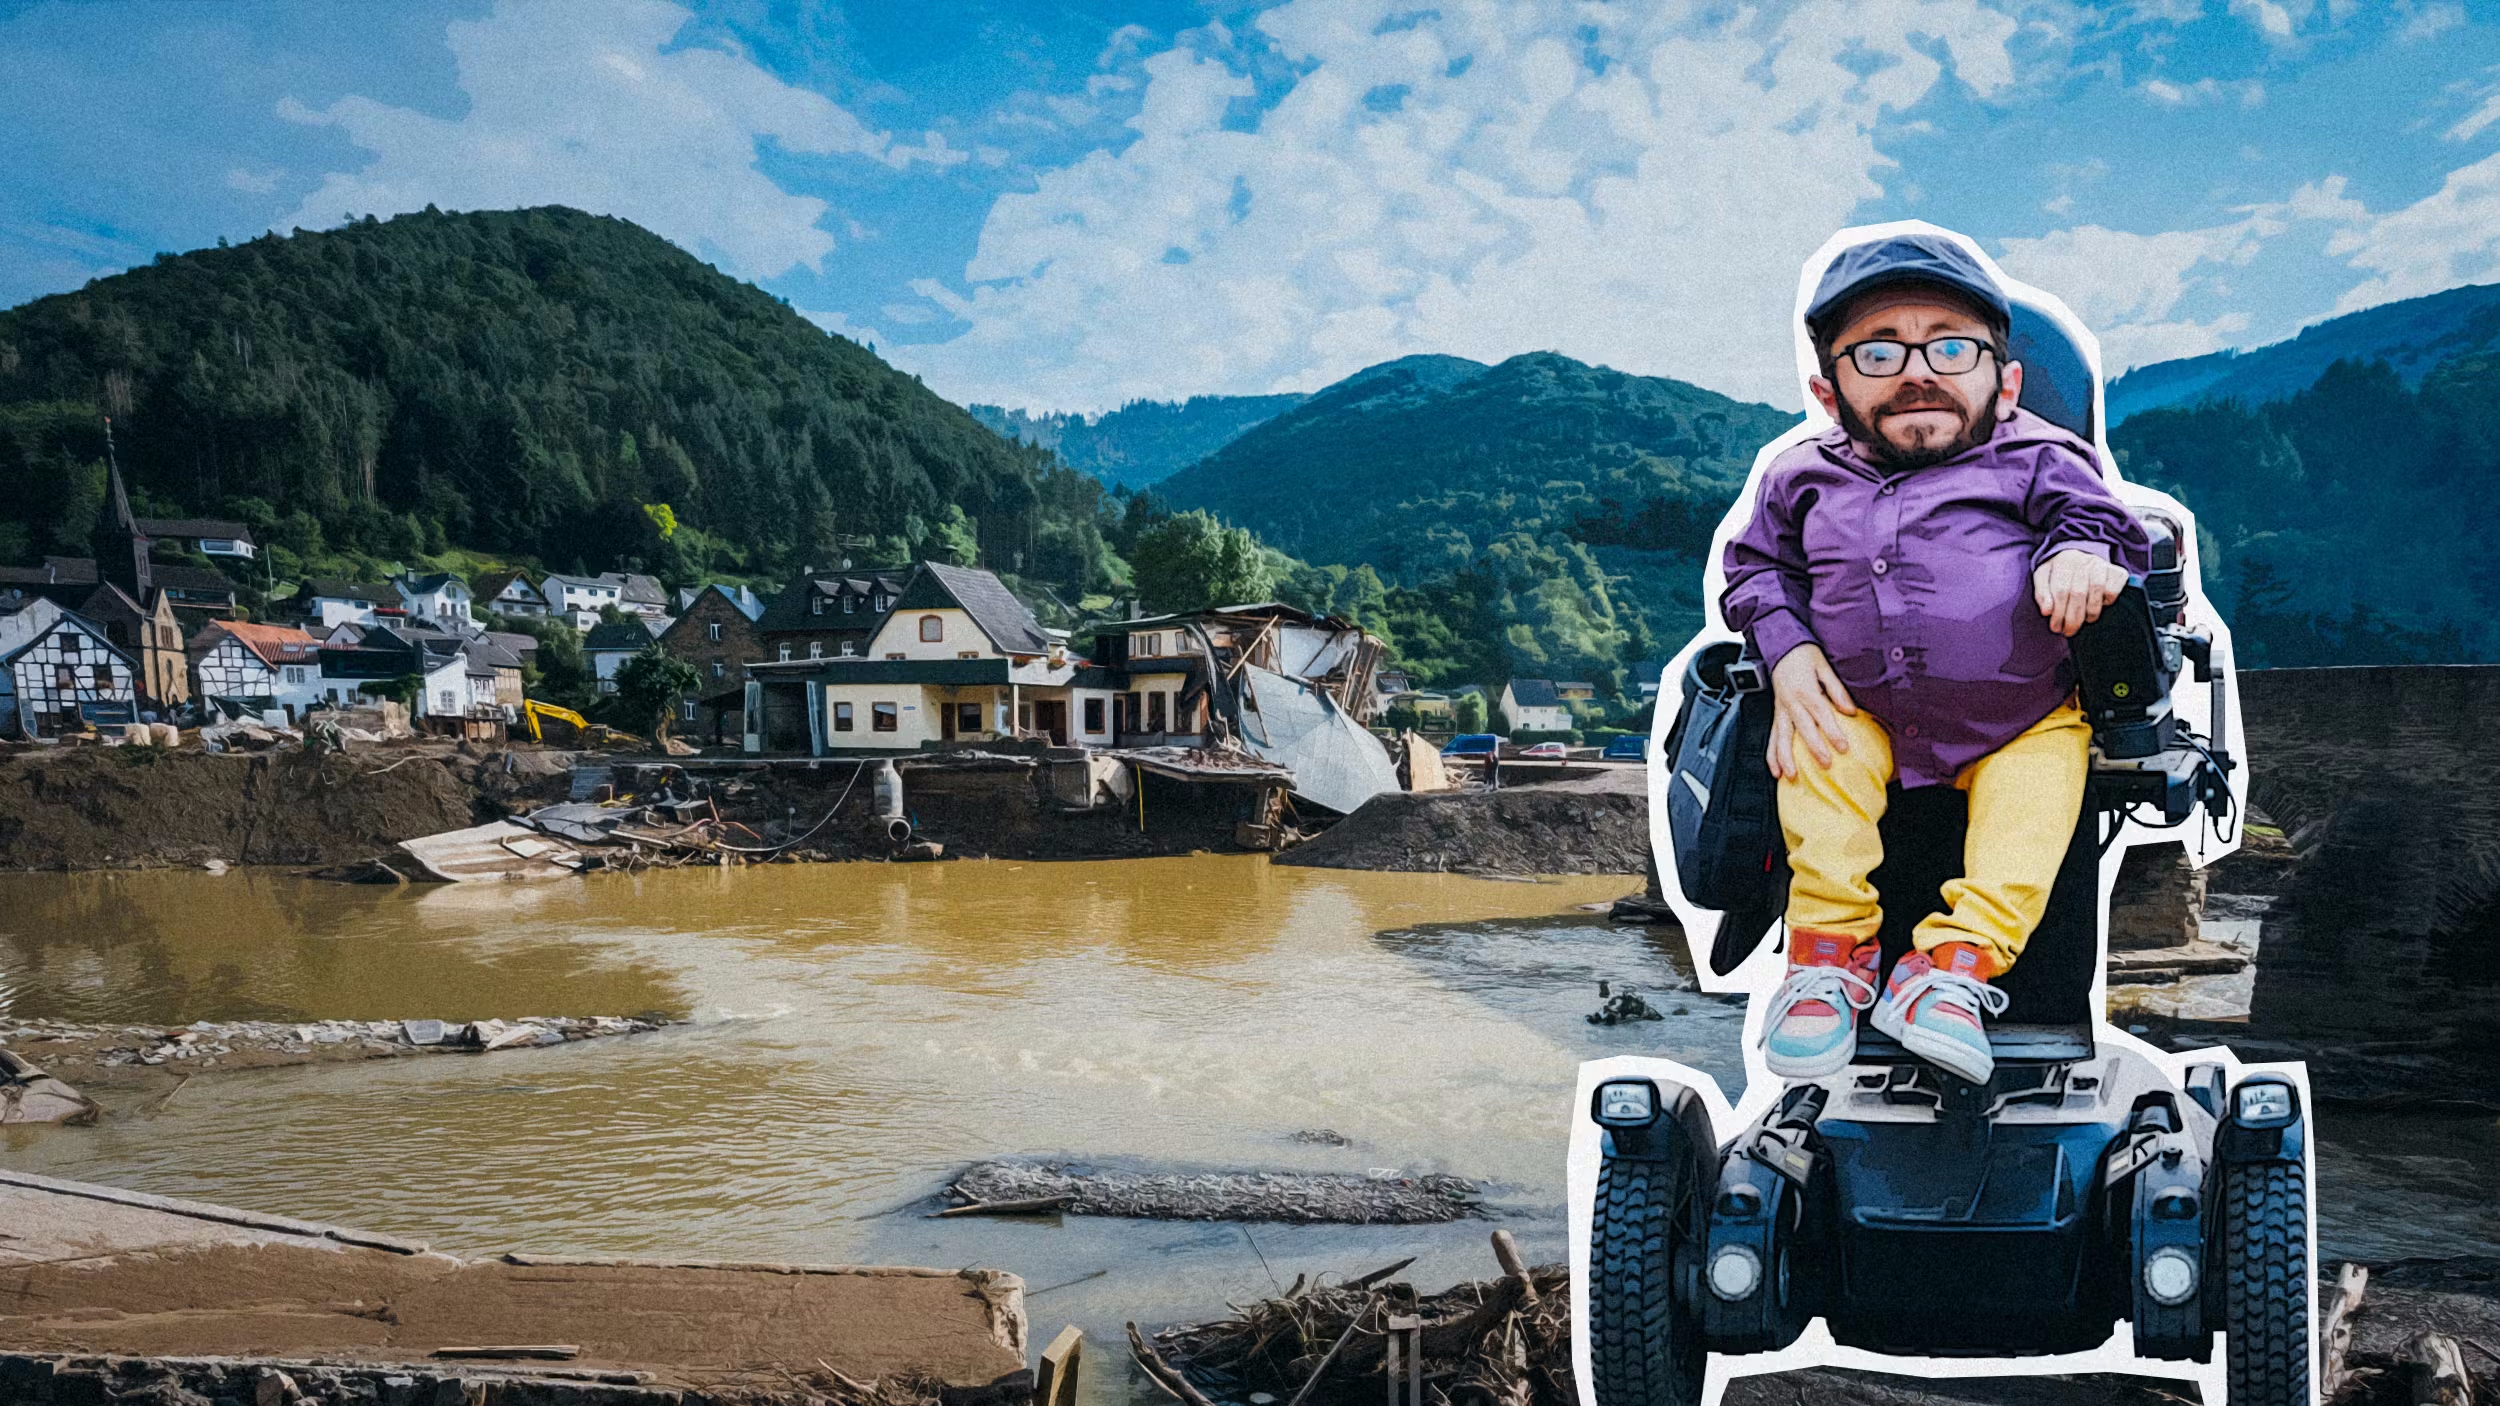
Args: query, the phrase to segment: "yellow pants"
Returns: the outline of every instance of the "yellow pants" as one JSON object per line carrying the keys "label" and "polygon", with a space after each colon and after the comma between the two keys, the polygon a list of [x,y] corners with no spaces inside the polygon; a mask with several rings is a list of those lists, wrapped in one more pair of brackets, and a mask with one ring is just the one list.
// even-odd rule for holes
{"label": "yellow pants", "polygon": [[[1921,952],[1955,941],[1975,946],[1998,974],[2012,966],[2043,916],[2053,882],[2072,840],[2088,771],[2090,726],[2072,699],[1996,751],[1965,767],[1952,783],[1970,797],[1963,876],[1942,886],[1948,912],[1927,916],[1915,927],[1913,943]],[[1883,857],[1879,832],[1894,765],[1888,734],[1870,713],[1839,717],[1850,747],[1822,768],[1801,742],[1794,744],[1799,773],[1778,783],[1778,801],[1792,872],[1786,916],[1789,926],[1866,940],[1877,935],[1883,918],[1869,877]]]}

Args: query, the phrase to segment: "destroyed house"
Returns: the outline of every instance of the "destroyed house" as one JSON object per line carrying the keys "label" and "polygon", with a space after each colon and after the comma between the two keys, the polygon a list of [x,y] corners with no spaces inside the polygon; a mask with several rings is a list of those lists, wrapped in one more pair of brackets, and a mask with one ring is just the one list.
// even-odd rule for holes
{"label": "destroyed house", "polygon": [[1028,607],[987,570],[924,562],[894,591],[879,627],[851,654],[765,661],[748,666],[748,750],[894,751],[1022,737],[1044,739],[1056,745],[1110,746],[1114,739],[1115,676],[1069,653],[1063,639],[1044,629]]}
{"label": "destroyed house", "polygon": [[0,606],[14,607],[0,615],[0,735],[35,739],[83,729],[89,722],[126,722],[136,720],[138,661],[106,638],[101,628],[44,597],[12,596],[0,598]]}
{"label": "destroyed house", "polygon": [[1122,621],[1098,627],[1093,653],[1106,665],[1122,670],[1129,681],[1121,697],[1119,728],[1124,745],[1202,745],[1211,730],[1227,734],[1240,707],[1239,684],[1245,668],[1254,668],[1298,682],[1320,692],[1358,723],[1367,723],[1383,706],[1376,687],[1386,651],[1381,641],[1343,617],[1319,616],[1282,603],[1268,602]]}

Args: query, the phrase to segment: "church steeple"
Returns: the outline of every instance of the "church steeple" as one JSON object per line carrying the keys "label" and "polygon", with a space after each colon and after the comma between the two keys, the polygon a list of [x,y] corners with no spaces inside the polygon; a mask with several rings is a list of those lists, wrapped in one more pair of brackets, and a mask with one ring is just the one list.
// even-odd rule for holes
{"label": "church steeple", "polygon": [[91,536],[91,548],[100,580],[121,587],[136,602],[146,605],[153,589],[149,538],[141,531],[131,509],[114,450],[110,417],[104,421],[108,461],[108,491]]}

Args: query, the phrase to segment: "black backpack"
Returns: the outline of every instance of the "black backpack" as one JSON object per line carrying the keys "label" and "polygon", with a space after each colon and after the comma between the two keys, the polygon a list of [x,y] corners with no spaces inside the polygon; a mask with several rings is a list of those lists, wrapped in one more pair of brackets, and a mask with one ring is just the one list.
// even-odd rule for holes
{"label": "black backpack", "polygon": [[1711,969],[1722,976],[1742,964],[1784,912],[1790,876],[1767,751],[1774,711],[1768,669],[1739,641],[1708,644],[1691,659],[1685,677],[1683,701],[1662,752],[1669,765],[1666,806],[1671,849],[1681,890],[1689,901],[1724,914],[1714,942]]}

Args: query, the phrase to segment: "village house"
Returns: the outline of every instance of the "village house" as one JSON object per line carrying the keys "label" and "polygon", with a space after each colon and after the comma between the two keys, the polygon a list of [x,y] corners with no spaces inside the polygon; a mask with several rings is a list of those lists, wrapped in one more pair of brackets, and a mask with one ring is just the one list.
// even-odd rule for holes
{"label": "village house", "polygon": [[993,574],[985,570],[922,562],[904,582],[867,645],[850,654],[749,665],[747,748],[766,751],[793,737],[811,752],[898,751],[1016,737],[1045,739],[1055,745],[1109,746],[1114,740],[1115,676],[1071,654]]}
{"label": "village house", "polygon": [[138,661],[110,641],[100,628],[45,597],[14,594],[0,598],[0,667],[0,736],[36,739],[82,729],[88,723],[136,721]]}
{"label": "village house", "polygon": [[256,713],[277,708],[292,722],[301,720],[315,702],[325,701],[320,642],[300,628],[243,622],[218,621],[203,627],[189,642],[191,685],[205,706],[222,700]]}
{"label": "village house", "polygon": [[520,571],[489,573],[479,580],[475,589],[475,601],[490,615],[498,614],[515,618],[543,618],[551,612],[545,594]]}
{"label": "village house", "polygon": [[471,717],[475,699],[463,638],[402,623],[365,627],[360,644],[344,649],[325,645],[320,652],[324,700],[334,707],[363,706],[394,693],[400,681],[413,677],[418,681],[412,717]]}
{"label": "village house", "polygon": [[765,605],[753,592],[716,585],[680,593],[680,613],[659,638],[661,649],[694,667],[700,679],[696,691],[680,697],[676,712],[677,725],[689,731],[707,731],[714,741],[743,734],[746,666],[767,658],[756,623]]}
{"label": "village house", "polygon": [[342,624],[369,625],[377,623],[405,622],[406,612],[397,590],[389,584],[360,583],[331,578],[317,578],[304,584],[294,601],[308,631],[326,631]]}
{"label": "village house", "polygon": [[598,692],[612,695],[617,691],[616,674],[623,663],[651,646],[656,636],[655,622],[646,616],[619,621],[599,623],[590,630],[583,643],[584,654],[596,677]]}
{"label": "village house", "polygon": [[657,578],[645,574],[611,572],[602,574],[600,579],[614,583],[620,588],[615,602],[621,610],[649,618],[668,619],[669,596]]}
{"label": "village house", "polygon": [[900,595],[910,573],[887,571],[817,577],[810,569],[774,598],[756,623],[768,659],[775,662],[866,655],[869,642]]}
{"label": "village house", "polygon": [[499,641],[507,637],[483,632],[465,638],[462,643],[470,689],[470,714],[474,717],[494,717],[508,723],[518,720],[524,696],[522,656]]}
{"label": "village house", "polygon": [[88,558],[48,557],[42,567],[0,569],[0,589],[45,599],[77,615],[138,664],[134,687],[138,705],[149,712],[169,710],[190,700],[179,599],[160,579],[186,569],[153,561],[153,541],[132,514],[120,474],[108,469],[108,490],[89,537],[94,555]]}
{"label": "village house", "polygon": [[257,547],[248,526],[238,521],[193,518],[189,519],[137,519],[137,528],[154,541],[178,541],[209,558],[251,561],[257,557]]}
{"label": "village house", "polygon": [[403,574],[392,582],[401,607],[410,621],[423,623],[436,629],[464,635],[475,633],[479,627],[471,611],[472,595],[465,582],[449,572]]}
{"label": "village house", "polygon": [[1553,680],[1513,679],[1506,684],[1499,700],[1500,709],[1512,732],[1547,733],[1568,732],[1573,726],[1573,715]]}
{"label": "village house", "polygon": [[615,578],[551,574],[540,580],[539,590],[551,614],[568,619],[576,629],[586,633],[600,623],[602,607],[620,606],[623,583]]}

